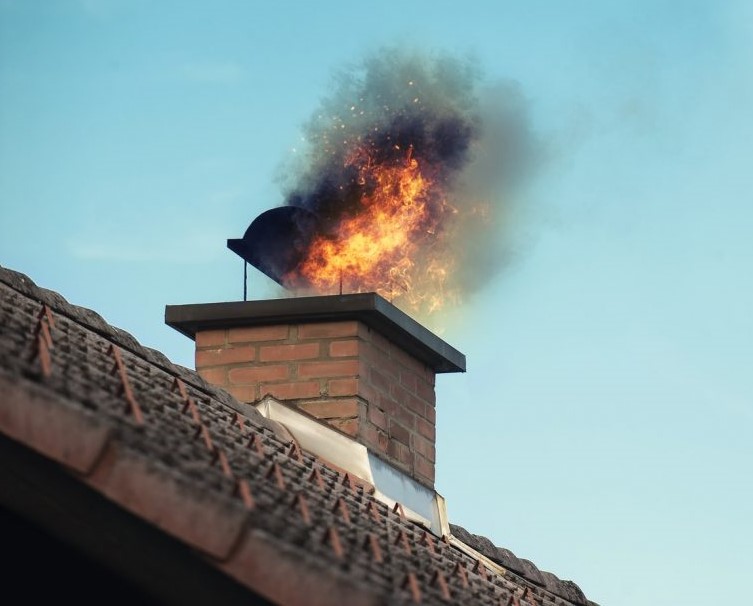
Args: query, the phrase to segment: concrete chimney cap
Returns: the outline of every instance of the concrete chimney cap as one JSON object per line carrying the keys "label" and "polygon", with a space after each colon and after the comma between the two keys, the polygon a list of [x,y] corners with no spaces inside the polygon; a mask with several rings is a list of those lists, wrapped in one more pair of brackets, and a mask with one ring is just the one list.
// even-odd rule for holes
{"label": "concrete chimney cap", "polygon": [[202,304],[168,305],[165,310],[165,323],[193,340],[198,331],[244,326],[260,326],[290,323],[307,323],[357,320],[372,328],[438,373],[466,372],[466,360],[464,355],[376,293],[350,294]]}

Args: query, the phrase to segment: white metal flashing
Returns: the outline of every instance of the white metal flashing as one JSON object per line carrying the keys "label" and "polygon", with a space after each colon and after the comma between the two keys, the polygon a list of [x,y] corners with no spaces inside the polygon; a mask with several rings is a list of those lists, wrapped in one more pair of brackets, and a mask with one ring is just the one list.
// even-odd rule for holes
{"label": "white metal flashing", "polygon": [[452,545],[472,558],[483,563],[486,568],[504,577],[507,571],[508,570],[466,544],[448,532],[446,537],[450,545]]}
{"label": "white metal flashing", "polygon": [[451,535],[444,498],[434,491],[420,484],[402,472],[369,452],[364,445],[305,414],[290,405],[281,402],[270,396],[266,396],[255,407],[266,418],[278,422],[286,428],[301,447],[337,467],[344,470],[375,487],[374,497],[391,507],[400,502],[408,519],[420,524],[439,537]]}
{"label": "white metal flashing", "polygon": [[257,410],[268,419],[279,422],[291,433],[301,448],[308,451],[374,485],[374,481],[368,461],[368,453],[366,447],[344,435],[312,419],[293,408],[282,403],[270,396],[266,396],[256,406]]}

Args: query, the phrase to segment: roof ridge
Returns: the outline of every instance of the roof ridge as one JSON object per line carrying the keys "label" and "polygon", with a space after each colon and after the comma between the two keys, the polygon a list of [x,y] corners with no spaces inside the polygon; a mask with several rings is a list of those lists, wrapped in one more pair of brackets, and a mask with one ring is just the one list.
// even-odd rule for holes
{"label": "roof ridge", "polygon": [[471,533],[461,526],[450,523],[450,528],[453,536],[465,543],[470,547],[511,572],[541,587],[558,596],[583,606],[593,603],[588,600],[578,585],[570,580],[563,580],[550,572],[540,570],[534,563],[529,560],[517,557],[510,549],[497,546],[491,540],[484,536]]}

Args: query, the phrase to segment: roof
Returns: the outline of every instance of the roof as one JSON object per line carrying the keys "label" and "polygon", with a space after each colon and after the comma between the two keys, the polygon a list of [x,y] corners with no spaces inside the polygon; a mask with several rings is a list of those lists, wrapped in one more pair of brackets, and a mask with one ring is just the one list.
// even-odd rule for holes
{"label": "roof", "polygon": [[99,560],[162,603],[201,603],[202,594],[229,604],[264,598],[278,604],[462,604],[565,606],[590,604],[575,583],[564,582],[457,526],[450,537],[439,539],[404,516],[401,507],[391,508],[376,498],[371,487],[299,448],[282,426],[261,416],[255,408],[210,385],[192,371],[170,363],[161,353],[141,346],[130,334],[109,325],[93,311],[68,304],[58,293],[36,287],[25,275],[0,268],[0,449],[5,467],[0,478],[0,506],[49,530],[76,550]]}

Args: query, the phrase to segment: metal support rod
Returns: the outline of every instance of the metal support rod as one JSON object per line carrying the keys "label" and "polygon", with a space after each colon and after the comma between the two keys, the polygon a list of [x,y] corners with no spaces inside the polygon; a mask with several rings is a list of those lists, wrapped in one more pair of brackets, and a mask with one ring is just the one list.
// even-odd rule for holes
{"label": "metal support rod", "polygon": [[247,301],[247,267],[248,263],[244,258],[244,266],[243,287],[243,301]]}

